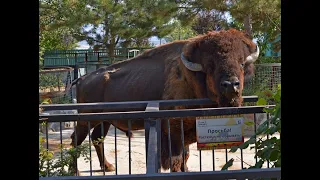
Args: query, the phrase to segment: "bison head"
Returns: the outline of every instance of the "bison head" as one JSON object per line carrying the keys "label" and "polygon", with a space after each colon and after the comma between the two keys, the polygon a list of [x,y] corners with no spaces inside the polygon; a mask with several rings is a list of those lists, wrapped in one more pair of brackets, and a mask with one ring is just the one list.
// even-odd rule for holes
{"label": "bison head", "polygon": [[259,48],[246,34],[236,30],[232,29],[227,31],[212,32],[190,39],[184,48],[181,54],[181,62],[186,67],[185,70],[189,73],[194,85],[197,96],[204,93],[206,94],[205,96],[210,98],[218,103],[219,107],[224,107],[231,106],[236,107],[241,106],[242,100],[242,94],[244,82],[244,78],[250,77],[253,73],[253,62],[259,57]]}

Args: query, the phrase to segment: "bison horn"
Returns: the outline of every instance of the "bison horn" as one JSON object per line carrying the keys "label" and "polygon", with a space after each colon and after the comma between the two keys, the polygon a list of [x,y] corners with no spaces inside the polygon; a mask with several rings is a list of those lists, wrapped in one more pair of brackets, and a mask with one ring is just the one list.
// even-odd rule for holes
{"label": "bison horn", "polygon": [[257,51],[253,53],[246,58],[246,63],[252,63],[257,60],[257,59],[259,55],[259,48],[260,47],[256,46],[257,47]]}
{"label": "bison horn", "polygon": [[181,54],[181,59],[186,68],[192,71],[201,71],[202,69],[202,65],[200,64],[191,62],[187,60],[187,58],[183,55],[183,51]]}

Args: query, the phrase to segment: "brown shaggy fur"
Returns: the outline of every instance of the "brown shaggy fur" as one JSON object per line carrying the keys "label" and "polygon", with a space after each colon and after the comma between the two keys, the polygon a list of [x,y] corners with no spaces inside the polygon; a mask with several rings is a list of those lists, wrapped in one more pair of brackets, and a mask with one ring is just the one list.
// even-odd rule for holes
{"label": "brown shaggy fur", "polygon": [[[249,75],[254,72],[252,70],[246,71],[246,68],[254,66],[250,64],[244,64],[244,68],[241,67],[247,56],[256,51],[256,46],[246,35],[239,31],[233,29],[226,31],[212,32],[189,39],[170,43],[146,51],[142,54],[131,59],[120,62],[107,67],[101,68],[85,76],[77,82],[77,95],[78,103],[89,102],[135,101],[147,100],[209,98],[217,102],[219,106],[240,106],[242,102],[241,91],[242,93],[245,71]],[[182,118],[184,122],[184,144],[181,143],[180,130],[180,118],[170,118],[171,138],[173,172],[186,171],[187,169],[182,160],[183,149],[185,149],[187,161],[189,156],[188,151],[190,144],[196,142],[195,127],[195,118]],[[91,122],[91,127],[95,129],[92,134],[93,139],[107,134],[110,124],[124,131],[128,131],[128,123],[126,120],[116,121],[111,120],[104,123],[104,133],[101,135],[101,125],[99,121],[95,121]],[[161,164],[164,169],[168,169],[170,165],[167,140],[168,136],[167,123],[166,119],[162,119],[162,141]],[[240,80],[240,88],[239,93],[234,94],[224,94],[221,89],[220,83],[225,80],[234,76]],[[192,62],[202,64],[203,70],[199,72],[190,71],[184,66],[180,58],[182,51],[187,59]],[[81,144],[88,132],[87,122],[79,122],[77,126],[77,145]],[[144,129],[144,120],[132,119],[132,130]],[[95,146],[100,162],[103,167],[102,147],[101,143]],[[115,169],[105,158],[105,168],[110,171]],[[79,112],[100,112],[104,110],[82,110]],[[171,107],[171,109],[193,108],[194,107],[179,107]],[[129,110],[145,110],[133,108]]]}

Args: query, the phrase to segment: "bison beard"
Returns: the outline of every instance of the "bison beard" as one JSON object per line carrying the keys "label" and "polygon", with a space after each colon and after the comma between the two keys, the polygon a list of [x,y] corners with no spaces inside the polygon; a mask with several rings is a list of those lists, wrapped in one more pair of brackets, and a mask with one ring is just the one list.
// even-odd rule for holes
{"label": "bison beard", "polygon": [[[240,106],[242,102],[242,92],[245,79],[253,74],[253,62],[258,58],[259,52],[259,48],[243,32],[232,29],[227,31],[211,32],[186,40],[178,41],[162,45],[145,52],[131,59],[116,63],[110,66],[101,68],[75,81],[77,92],[77,103],[135,101],[140,101],[181,99],[209,98],[213,101],[217,102],[219,106]],[[180,118],[170,118],[170,126],[172,161],[172,172],[187,171],[187,166],[183,162],[183,158],[187,164],[189,153],[189,145],[196,142],[195,117],[183,118],[184,134],[184,145],[181,141],[181,135]],[[161,164],[164,169],[170,168],[170,163],[168,137],[167,120],[163,119],[161,122]],[[77,145],[80,145],[88,134],[88,124],[80,120],[76,127],[77,135]],[[101,148],[102,144],[95,146],[101,166],[105,166],[107,170],[114,170],[113,166],[105,159],[103,165],[103,161]],[[111,124],[123,131],[128,131],[128,126],[127,120],[116,121],[107,120],[107,127]],[[105,136],[109,129],[105,128],[104,134],[98,134],[101,132],[99,123],[94,124],[92,120],[92,126],[97,134],[91,137],[98,137]],[[144,129],[144,125],[143,120],[132,120],[132,130]],[[194,107],[182,107],[168,108],[171,109],[200,108],[200,106]],[[145,109],[132,108],[131,111],[144,111]],[[99,112],[98,110],[83,111],[89,113]],[[127,109],[120,110],[117,111],[126,111]],[[185,157],[182,156],[185,150]]]}

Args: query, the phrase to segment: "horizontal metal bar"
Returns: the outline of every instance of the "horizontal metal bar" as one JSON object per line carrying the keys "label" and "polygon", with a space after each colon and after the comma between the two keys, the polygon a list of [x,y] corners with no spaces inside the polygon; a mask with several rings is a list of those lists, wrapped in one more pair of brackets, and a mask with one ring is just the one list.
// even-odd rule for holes
{"label": "horizontal metal bar", "polygon": [[257,64],[254,66],[276,66],[281,67],[281,63],[265,63],[261,64]]}
{"label": "horizontal metal bar", "polygon": [[[203,99],[191,99],[169,100],[165,100],[143,101],[135,101],[113,102],[109,102],[87,103],[65,104],[55,104],[45,105],[41,105],[39,106],[45,109],[43,110],[58,110],[89,109],[110,109],[131,108],[146,108],[147,104],[150,103],[159,103],[161,108],[162,107],[170,106],[191,105],[208,105],[213,104],[211,105],[217,104],[211,100],[207,98]],[[257,96],[244,96],[243,99],[244,102],[255,102],[259,99],[258,98]]]}
{"label": "horizontal metal bar", "polygon": [[159,111],[159,102],[149,102],[147,105],[145,112],[146,111]]}
{"label": "horizontal metal bar", "polygon": [[126,175],[119,175],[97,176],[75,176],[69,177],[65,176],[57,177],[40,177],[39,180],[107,180],[111,179],[142,180],[148,180],[152,178],[154,180],[193,180],[198,179],[205,180],[209,180],[216,179],[214,180],[237,179],[244,179],[267,178],[281,178],[281,168],[266,168],[264,169],[253,169],[237,170],[219,171],[197,172],[187,172],[165,173],[148,174]]}
{"label": "horizontal metal bar", "polygon": [[[243,114],[260,113],[264,113],[263,109],[268,106],[245,106],[243,107],[234,107],[212,108],[190,109],[169,110],[153,111],[141,111],[119,112],[114,112],[92,113],[66,114],[57,114],[43,115],[39,115],[39,122],[47,121],[48,122],[57,122],[76,121],[105,120],[129,119],[161,118],[168,117],[180,117],[211,116],[224,115]],[[269,107],[274,107],[274,105],[269,105]]]}

